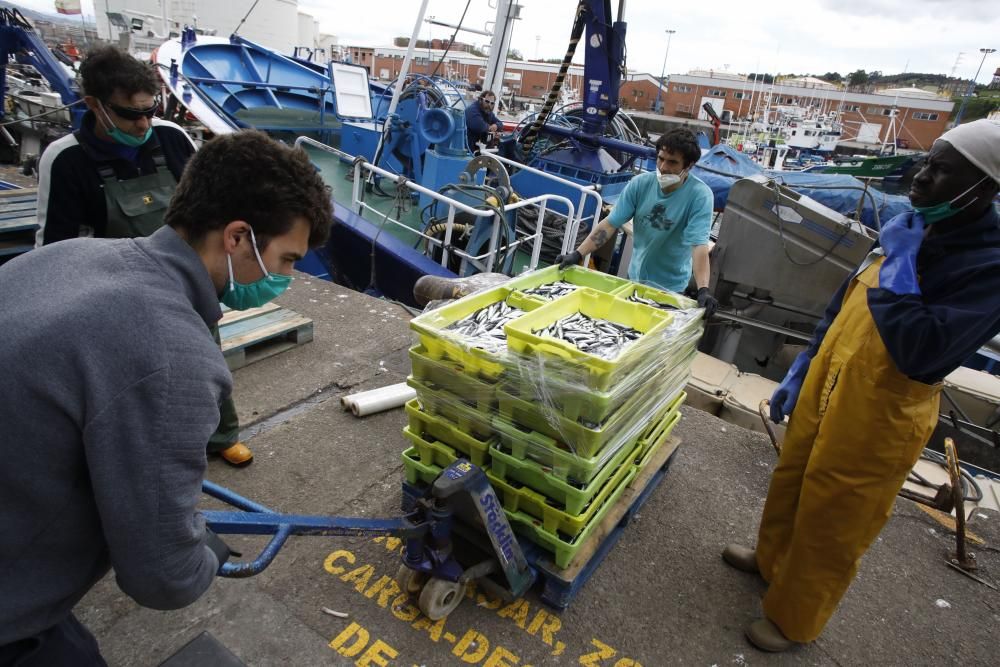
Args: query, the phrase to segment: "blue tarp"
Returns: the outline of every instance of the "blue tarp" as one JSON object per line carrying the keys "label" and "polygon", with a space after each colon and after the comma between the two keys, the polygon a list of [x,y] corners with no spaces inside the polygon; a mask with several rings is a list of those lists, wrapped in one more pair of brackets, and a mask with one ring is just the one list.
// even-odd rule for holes
{"label": "blue tarp", "polygon": [[824,174],[766,170],[742,153],[727,145],[720,144],[710,149],[692,169],[692,173],[705,182],[713,190],[716,210],[722,210],[725,206],[730,188],[736,180],[754,175],[763,175],[842,214],[853,218],[857,210],[859,199],[864,198],[864,207],[861,214],[861,222],[867,226],[876,228],[873,204],[877,208],[879,220],[884,222],[898,214],[912,209],[908,197],[901,195],[889,195],[869,186],[868,195],[864,194],[865,184],[852,176],[840,174]]}

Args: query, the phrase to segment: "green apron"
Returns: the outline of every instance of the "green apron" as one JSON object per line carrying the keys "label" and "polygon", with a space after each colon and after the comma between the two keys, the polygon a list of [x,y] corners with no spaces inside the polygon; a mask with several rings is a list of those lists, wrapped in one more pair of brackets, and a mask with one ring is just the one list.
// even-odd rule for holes
{"label": "green apron", "polygon": [[119,180],[111,166],[102,166],[97,169],[103,183],[107,213],[107,222],[105,236],[111,238],[132,238],[149,236],[162,226],[166,210],[177,184],[162,155],[155,155],[154,160],[156,169],[155,173],[126,180]]}
{"label": "green apron", "polygon": [[[166,210],[177,184],[162,155],[154,155],[155,173],[127,180],[119,180],[111,166],[100,166],[98,171],[103,182],[107,211],[107,223],[105,236],[111,238],[132,238],[149,236],[163,225]],[[240,426],[234,402],[231,396],[225,399],[220,406],[220,425],[207,443],[208,453],[218,453],[238,442]],[[212,326],[212,333],[217,343],[221,344],[218,326]]]}

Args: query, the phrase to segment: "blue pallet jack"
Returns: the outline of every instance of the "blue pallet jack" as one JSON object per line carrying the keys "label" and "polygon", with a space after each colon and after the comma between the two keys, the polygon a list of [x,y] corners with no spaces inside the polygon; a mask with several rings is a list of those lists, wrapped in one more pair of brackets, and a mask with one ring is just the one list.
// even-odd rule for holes
{"label": "blue pallet jack", "polygon": [[[281,514],[206,480],[202,483],[204,493],[239,510],[202,510],[209,529],[219,534],[274,535],[259,555],[251,562],[226,562],[220,569],[219,576],[241,578],[257,575],[269,566],[290,535],[337,536],[393,536],[402,538],[405,546],[396,579],[401,589],[417,599],[421,612],[432,620],[440,620],[452,612],[463,599],[466,585],[474,580],[504,599],[514,599],[525,593],[535,581],[536,571],[530,565],[506,518],[500,502],[482,470],[465,460],[458,460],[445,469],[411,506],[404,516],[386,519],[373,519]],[[453,537],[458,529],[466,532],[463,544],[478,544],[474,550],[456,551]]]}

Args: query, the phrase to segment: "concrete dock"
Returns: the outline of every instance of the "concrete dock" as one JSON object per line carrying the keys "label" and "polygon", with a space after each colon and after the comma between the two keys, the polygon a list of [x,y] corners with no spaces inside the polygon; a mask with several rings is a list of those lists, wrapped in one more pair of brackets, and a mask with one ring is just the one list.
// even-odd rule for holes
{"label": "concrete dock", "polygon": [[[909,501],[898,500],[894,516],[863,562],[858,576],[820,640],[782,655],[766,655],[750,647],[742,629],[761,614],[762,579],[727,568],[719,554],[728,541],[752,545],[775,454],[765,437],[687,407],[675,434],[683,441],[667,476],[571,606],[561,613],[544,606],[535,591],[508,605],[475,591],[450,617],[435,624],[420,616],[414,605],[399,602],[391,579],[398,566],[397,544],[385,539],[292,537],[270,568],[252,580],[219,579],[197,603],[181,611],[161,612],[140,608],[117,589],[112,572],[77,606],[76,614],[96,635],[109,665],[158,665],[202,633],[209,632],[247,665],[481,665],[489,667],[555,665],[628,666],[785,664],[834,665],[1000,664],[1000,593],[945,566],[944,556],[954,545],[953,535]],[[314,340],[235,371],[235,400],[255,462],[248,468],[234,469],[217,460],[209,461],[208,478],[272,508],[289,513],[387,517],[399,514],[405,415],[401,409],[359,420],[341,409],[339,398],[347,393],[403,381],[409,372],[409,314],[402,308],[302,274],[278,303],[314,320]],[[968,528],[987,542],[974,546],[984,579],[1000,580],[1000,514],[985,511],[974,514]],[[264,541],[256,537],[226,540],[249,557]],[[322,608],[348,613],[347,619],[328,615]]]}

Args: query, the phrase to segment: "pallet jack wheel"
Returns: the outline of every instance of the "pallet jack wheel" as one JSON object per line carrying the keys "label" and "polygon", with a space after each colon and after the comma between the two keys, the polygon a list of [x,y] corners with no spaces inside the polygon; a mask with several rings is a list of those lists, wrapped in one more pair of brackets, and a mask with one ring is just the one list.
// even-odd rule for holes
{"label": "pallet jack wheel", "polygon": [[466,584],[433,577],[428,580],[420,594],[418,605],[421,612],[431,620],[436,621],[446,617],[458,606],[464,597]]}
{"label": "pallet jack wheel", "polygon": [[421,572],[411,569],[404,564],[401,564],[395,576],[395,580],[402,592],[414,597],[418,595],[423,587],[427,579],[426,573]]}

